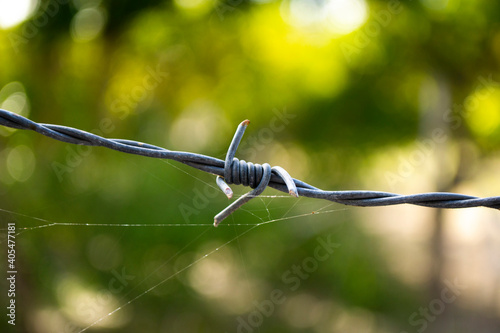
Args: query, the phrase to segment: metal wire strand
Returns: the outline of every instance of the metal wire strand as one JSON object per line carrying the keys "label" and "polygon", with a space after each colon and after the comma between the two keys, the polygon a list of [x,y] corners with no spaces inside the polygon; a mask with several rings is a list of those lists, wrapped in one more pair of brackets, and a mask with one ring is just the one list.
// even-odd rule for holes
{"label": "metal wire strand", "polygon": [[346,205],[357,206],[384,206],[402,204],[411,204],[421,206],[439,208],[465,208],[482,206],[496,209],[500,209],[500,196],[483,198],[453,193],[438,192],[407,195],[376,191],[325,191],[299,180],[293,178],[281,167],[271,167],[266,163],[262,165],[240,160],[235,157],[237,148],[249,123],[248,119],[240,123],[231,143],[224,161],[205,155],[187,152],[174,151],[148,144],[130,140],[118,139],[109,139],[81,130],[69,127],[47,124],[39,124],[17,114],[0,109],[0,125],[17,129],[32,130],[48,137],[64,142],[75,144],[91,146],[100,146],[127,153],[150,157],[174,160],[192,167],[218,176],[217,183],[223,192],[231,199],[232,191],[227,183],[252,187],[253,190],[236,200],[213,219],[215,227],[225,218],[231,214],[252,198],[261,194],[268,186],[296,197],[301,196],[312,198],[323,199]]}

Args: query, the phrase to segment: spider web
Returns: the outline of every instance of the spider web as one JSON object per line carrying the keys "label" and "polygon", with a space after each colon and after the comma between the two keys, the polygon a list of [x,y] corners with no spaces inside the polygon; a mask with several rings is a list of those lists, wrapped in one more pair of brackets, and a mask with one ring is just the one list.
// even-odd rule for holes
{"label": "spider web", "polygon": [[[99,325],[104,321],[163,285],[182,274],[209,257],[218,253],[229,245],[234,245],[238,252],[244,274],[248,280],[248,274],[245,256],[241,248],[240,240],[260,228],[293,220],[304,222],[321,214],[329,214],[350,209],[339,204],[299,197],[298,199],[283,195],[261,195],[254,199],[252,205],[245,205],[216,228],[212,224],[213,218],[207,210],[207,223],[97,223],[75,222],[60,222],[16,212],[1,208],[0,211],[9,215],[16,216],[35,221],[37,225],[24,226],[17,222],[16,239],[27,232],[34,233],[41,229],[61,227],[78,228],[98,228],[102,227],[119,228],[174,228],[178,229],[193,228],[201,228],[202,230],[181,248],[151,271],[146,274],[143,278],[119,298],[119,304],[110,311],[99,316],[99,318],[79,327],[75,332],[81,333]],[[234,235],[228,240],[223,240],[204,252],[173,273],[164,275],[159,282],[155,283],[151,286],[145,286],[146,281],[159,272],[162,268],[181,256],[189,248],[194,245],[210,232],[216,232],[222,228],[234,228]],[[169,161],[162,160],[163,162],[183,173],[192,177],[199,183],[216,189],[215,185],[177,166]],[[256,223],[241,223],[238,214],[249,214]],[[146,170],[153,177],[170,186],[167,181]],[[274,217],[276,208],[286,209],[284,213],[280,211],[279,217]],[[253,288],[248,284],[249,293],[255,301]],[[318,206],[312,211],[311,206]],[[235,195],[234,200],[240,195]],[[286,204],[281,203],[284,199]]]}

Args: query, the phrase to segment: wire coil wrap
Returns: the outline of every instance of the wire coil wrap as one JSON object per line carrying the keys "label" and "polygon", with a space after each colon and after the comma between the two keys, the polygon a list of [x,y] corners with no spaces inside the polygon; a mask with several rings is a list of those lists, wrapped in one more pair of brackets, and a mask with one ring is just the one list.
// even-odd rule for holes
{"label": "wire coil wrap", "polygon": [[227,177],[227,179],[225,175],[225,181],[229,184],[248,186],[255,189],[262,179],[263,173],[263,166],[259,164],[255,164],[251,162],[247,162],[244,160],[240,160],[237,158],[233,158],[230,168],[231,171]]}
{"label": "wire coil wrap", "polygon": [[283,181],[287,188],[290,195],[298,197],[297,189],[293,178],[282,168],[278,166],[271,168],[269,164],[265,163],[263,165],[255,164],[241,160],[241,161],[234,157],[245,130],[249,123],[249,120],[244,120],[238,127],[227,152],[224,164],[224,180],[217,176],[217,183],[230,200],[232,197],[232,191],[227,183],[241,184],[255,189],[244,195],[230,205],[214,218],[214,226],[218,226],[219,223],[251,199],[261,194],[269,184],[272,172]]}

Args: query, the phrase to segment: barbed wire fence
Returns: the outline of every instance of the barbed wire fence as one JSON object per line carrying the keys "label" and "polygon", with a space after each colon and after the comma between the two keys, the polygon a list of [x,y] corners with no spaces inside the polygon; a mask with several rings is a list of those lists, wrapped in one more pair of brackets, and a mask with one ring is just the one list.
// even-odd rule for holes
{"label": "barbed wire fence", "polygon": [[91,146],[100,146],[126,153],[140,155],[148,157],[174,160],[200,170],[217,176],[216,183],[228,198],[232,198],[233,193],[228,184],[249,186],[252,190],[240,197],[214,217],[214,226],[218,226],[219,223],[251,199],[260,195],[268,186],[296,197],[302,196],[312,198],[323,199],[351,206],[383,206],[403,204],[411,204],[421,206],[439,208],[465,208],[482,206],[496,209],[500,209],[500,196],[482,198],[461,194],[445,192],[433,192],[408,195],[402,195],[388,192],[356,190],[352,191],[329,191],[320,189],[300,180],[292,178],[286,170],[278,166],[272,167],[267,163],[257,164],[237,159],[235,155],[249,121],[246,120],[239,124],[228,150],[225,160],[190,152],[174,151],[149,144],[131,140],[121,139],[109,139],[79,129],[58,125],[37,123],[24,117],[9,111],[0,109],[0,125],[17,129],[31,130],[56,140],[73,144]]}

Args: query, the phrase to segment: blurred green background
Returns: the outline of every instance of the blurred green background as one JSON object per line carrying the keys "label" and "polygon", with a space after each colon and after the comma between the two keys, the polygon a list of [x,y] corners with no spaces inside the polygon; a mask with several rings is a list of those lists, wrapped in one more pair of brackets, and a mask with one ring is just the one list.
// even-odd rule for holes
{"label": "blurred green background", "polygon": [[[294,177],[324,189],[348,190],[353,189],[380,190],[406,194],[436,191],[449,191],[485,197],[499,194],[500,138],[500,3],[494,1],[426,0],[318,0],[248,1],[178,0],[172,1],[22,0],[0,2],[0,107],[39,122],[71,126],[108,137],[129,139],[223,158],[238,122],[252,120],[236,155],[243,160],[282,166]],[[41,332],[192,332],[499,332],[500,328],[500,219],[497,211],[481,208],[448,211],[408,206],[356,208],[305,198],[294,199],[270,189],[214,229],[212,218],[230,202],[215,186],[215,177],[176,163],[120,153],[102,148],[84,148],[52,140],[33,132],[0,128],[0,221],[2,225],[2,271],[7,272],[6,225],[15,221],[17,229],[16,327],[11,326],[2,312],[1,331]],[[7,288],[1,288],[2,309],[8,304]],[[233,185],[237,195],[249,189]]]}

